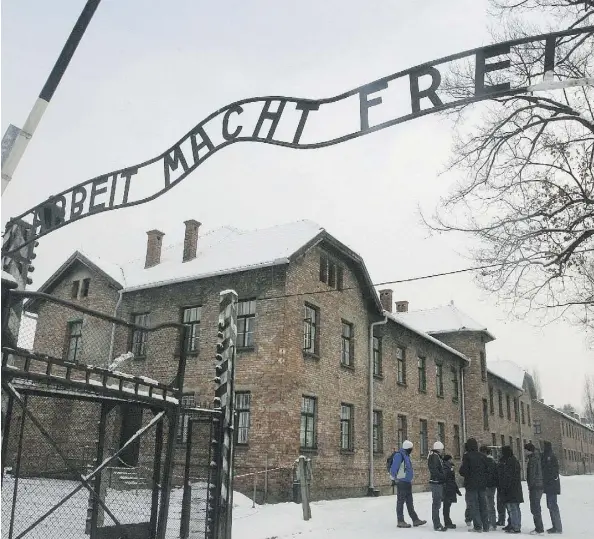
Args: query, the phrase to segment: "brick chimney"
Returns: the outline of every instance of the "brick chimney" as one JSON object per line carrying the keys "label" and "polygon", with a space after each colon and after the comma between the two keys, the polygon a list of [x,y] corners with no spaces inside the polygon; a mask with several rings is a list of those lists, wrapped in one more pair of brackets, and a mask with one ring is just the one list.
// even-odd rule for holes
{"label": "brick chimney", "polygon": [[198,238],[198,233],[201,223],[195,220],[191,219],[184,222],[185,226],[185,230],[183,254],[183,262],[187,262],[196,258]]}
{"label": "brick chimney", "polygon": [[389,289],[385,289],[379,291],[380,302],[384,311],[392,312],[393,308],[393,290]]}
{"label": "brick chimney", "polygon": [[397,301],[396,304],[396,312],[404,313],[408,313],[409,302],[407,301]]}
{"label": "brick chimney", "polygon": [[164,233],[158,230],[151,230],[147,232],[147,247],[145,265],[145,269],[152,267],[160,263],[162,244],[162,240]]}

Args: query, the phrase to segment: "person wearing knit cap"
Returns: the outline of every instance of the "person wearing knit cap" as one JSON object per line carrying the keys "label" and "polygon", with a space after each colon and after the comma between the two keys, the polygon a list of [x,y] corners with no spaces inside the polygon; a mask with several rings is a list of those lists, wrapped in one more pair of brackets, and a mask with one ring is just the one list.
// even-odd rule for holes
{"label": "person wearing knit cap", "polygon": [[406,504],[408,513],[413,522],[413,526],[420,526],[426,524],[426,521],[420,519],[415,511],[413,502],[412,485],[414,476],[412,462],[410,456],[413,449],[413,443],[409,440],[405,440],[400,449],[394,456],[390,472],[392,477],[396,481],[397,495],[397,518],[398,522],[397,527],[402,528],[409,528],[412,526],[404,520],[404,505]]}
{"label": "person wearing knit cap", "polygon": [[442,441],[435,441],[433,448],[428,457],[429,481],[432,494],[432,518],[435,531],[447,531],[447,529],[440,521],[440,511],[444,496],[444,487],[446,480],[445,470],[441,454],[444,448]]}
{"label": "person wearing knit cap", "polygon": [[527,454],[527,461],[526,466],[527,474],[526,478],[529,492],[530,509],[534,520],[535,529],[530,532],[533,535],[540,535],[544,534],[544,527],[542,518],[541,501],[544,486],[540,452],[535,448],[534,443],[530,442],[525,444],[524,448]]}

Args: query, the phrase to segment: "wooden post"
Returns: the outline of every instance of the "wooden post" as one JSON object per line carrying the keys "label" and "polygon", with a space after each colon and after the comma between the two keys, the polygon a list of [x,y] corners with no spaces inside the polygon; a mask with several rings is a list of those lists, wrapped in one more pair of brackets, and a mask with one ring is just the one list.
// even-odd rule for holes
{"label": "wooden post", "polygon": [[257,477],[256,473],[254,473],[253,478],[253,501],[252,508],[255,508],[255,501],[256,497],[257,483],[256,484]]}
{"label": "wooden post", "polygon": [[299,458],[299,462],[298,466],[301,494],[302,501],[303,519],[306,521],[311,518],[311,511],[309,503],[309,491],[307,482],[306,465],[306,458],[302,454]]}

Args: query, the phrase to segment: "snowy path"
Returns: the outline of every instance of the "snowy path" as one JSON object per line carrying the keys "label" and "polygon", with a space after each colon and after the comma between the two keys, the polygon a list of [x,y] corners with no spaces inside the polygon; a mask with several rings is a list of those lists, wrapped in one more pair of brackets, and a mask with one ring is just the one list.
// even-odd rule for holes
{"label": "snowy path", "polygon": [[[430,493],[417,493],[415,497],[415,507],[420,517],[429,521],[422,528],[396,529],[395,496],[385,496],[377,498],[358,498],[342,500],[315,502],[311,504],[312,518],[308,523],[302,520],[301,506],[293,503],[251,507],[251,503],[240,502],[240,506],[235,508],[233,535],[234,539],[360,539],[364,538],[383,539],[406,538],[415,539],[437,537],[430,524],[431,502]],[[594,538],[594,476],[576,476],[562,478],[562,495],[558,498],[564,527],[563,539]],[[460,497],[458,503],[452,506],[452,519],[459,529],[448,531],[446,537],[469,537],[464,522],[465,503]],[[522,531],[526,535],[534,528],[528,502],[521,505],[522,511]],[[550,527],[550,519],[543,496],[543,518],[546,528]],[[503,532],[492,532],[491,537],[510,537]],[[525,491],[525,501],[529,497]]]}

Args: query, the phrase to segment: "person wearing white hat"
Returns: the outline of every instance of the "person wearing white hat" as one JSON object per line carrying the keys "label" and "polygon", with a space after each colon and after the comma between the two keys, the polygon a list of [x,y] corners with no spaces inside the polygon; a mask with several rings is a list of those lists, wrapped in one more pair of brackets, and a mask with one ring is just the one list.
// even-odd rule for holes
{"label": "person wearing white hat", "polygon": [[410,455],[413,449],[413,444],[410,440],[405,440],[400,449],[394,456],[390,472],[392,477],[396,481],[397,495],[397,518],[398,522],[397,527],[402,528],[409,528],[412,526],[404,520],[404,504],[406,504],[409,515],[413,522],[413,526],[420,526],[426,524],[426,521],[420,520],[414,508],[412,490],[412,483],[414,476]]}
{"label": "person wearing white hat", "polygon": [[432,494],[432,518],[435,531],[447,531],[447,528],[440,522],[440,511],[444,496],[444,487],[446,480],[446,475],[441,454],[444,448],[442,441],[435,441],[433,448],[428,457],[429,481]]}

